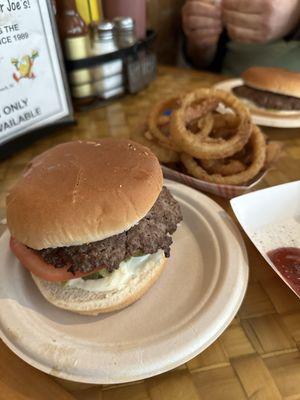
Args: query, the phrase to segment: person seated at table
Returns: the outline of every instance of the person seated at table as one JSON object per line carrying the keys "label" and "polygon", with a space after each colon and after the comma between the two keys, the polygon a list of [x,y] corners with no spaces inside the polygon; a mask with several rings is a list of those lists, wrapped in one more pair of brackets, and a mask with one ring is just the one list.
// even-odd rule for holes
{"label": "person seated at table", "polygon": [[283,67],[300,72],[300,26],[299,22],[300,14],[300,0],[186,0],[182,10],[183,30],[186,38],[185,45],[185,55],[190,64],[198,68],[206,68],[234,75],[238,75],[249,67],[254,65]]}

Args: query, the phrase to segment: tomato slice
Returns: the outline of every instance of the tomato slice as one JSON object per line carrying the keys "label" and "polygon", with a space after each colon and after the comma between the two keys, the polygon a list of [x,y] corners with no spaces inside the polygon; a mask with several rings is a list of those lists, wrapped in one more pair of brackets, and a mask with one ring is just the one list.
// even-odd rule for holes
{"label": "tomato slice", "polygon": [[56,268],[51,264],[46,263],[43,258],[33,251],[24,245],[15,238],[11,237],[10,242],[10,247],[12,251],[18,259],[22,265],[32,273],[42,279],[50,281],[64,281],[77,278],[88,275],[99,270],[103,268],[103,267],[96,268],[95,270],[88,272],[75,272],[75,275],[71,272],[67,271],[68,266],[60,268]]}

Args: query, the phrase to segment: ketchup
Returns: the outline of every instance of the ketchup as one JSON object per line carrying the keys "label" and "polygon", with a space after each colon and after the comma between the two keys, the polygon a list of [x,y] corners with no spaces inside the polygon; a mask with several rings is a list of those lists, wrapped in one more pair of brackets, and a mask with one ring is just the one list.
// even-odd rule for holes
{"label": "ketchup", "polygon": [[282,247],[269,251],[267,254],[270,259],[275,266],[278,270],[285,278],[295,291],[300,295],[300,249],[293,247]]}

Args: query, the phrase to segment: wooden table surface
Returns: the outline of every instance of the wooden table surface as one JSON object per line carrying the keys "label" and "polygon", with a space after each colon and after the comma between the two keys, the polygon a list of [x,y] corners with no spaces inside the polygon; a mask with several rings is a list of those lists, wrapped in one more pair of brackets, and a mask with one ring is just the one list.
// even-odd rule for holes
{"label": "wooden table surface", "polygon": [[[250,267],[250,278],[247,293],[242,305],[235,319],[217,341],[201,354],[177,369],[156,377],[130,384],[99,386],[67,382],[47,375],[27,365],[16,356],[0,341],[0,399],[25,399],[146,400],[183,400],[248,399],[265,400],[288,399],[293,400],[300,399],[300,303],[296,296],[287,288],[262,258],[246,236],[242,233],[247,247]],[[210,86],[222,78],[206,73],[167,67],[160,67],[157,80],[150,87],[137,95],[124,97],[105,107],[78,114],[78,125],[64,128],[49,136],[40,140],[7,160],[0,163],[0,220],[5,216],[5,193],[18,177],[24,166],[32,157],[58,143],[78,138],[96,138],[104,135],[119,136],[129,136],[132,128],[154,102],[174,94],[200,87]],[[280,140],[284,145],[284,155],[256,188],[261,188],[300,179],[300,129],[263,129],[271,139]],[[228,200],[211,196],[232,216]]]}

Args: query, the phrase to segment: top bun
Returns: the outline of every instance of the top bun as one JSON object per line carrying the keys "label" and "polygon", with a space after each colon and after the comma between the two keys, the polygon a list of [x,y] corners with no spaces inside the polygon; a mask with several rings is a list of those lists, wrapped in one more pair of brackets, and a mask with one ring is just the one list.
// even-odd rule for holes
{"label": "top bun", "polygon": [[296,97],[300,99],[300,73],[295,72],[285,69],[281,68],[261,67],[251,67],[242,73],[242,77],[246,85],[256,89],[268,91],[273,93]]}
{"label": "top bun", "polygon": [[78,245],[101,240],[129,229],[147,214],[157,199],[162,188],[163,182],[162,170],[156,157],[148,148],[126,139],[105,138],[100,140],[76,141],[61,144],[43,153],[35,158],[29,163],[22,176],[11,190],[7,198],[7,223],[12,236],[24,244],[36,250],[45,248]]}

